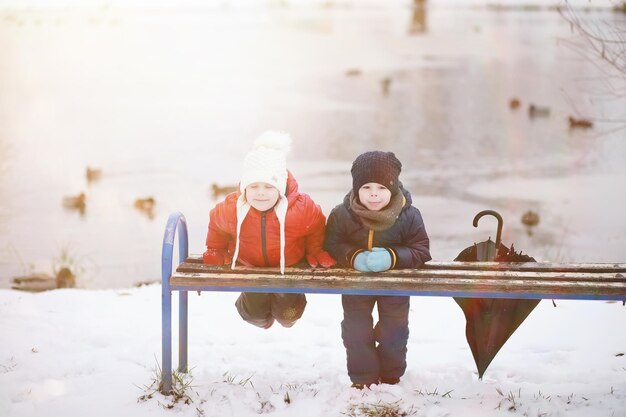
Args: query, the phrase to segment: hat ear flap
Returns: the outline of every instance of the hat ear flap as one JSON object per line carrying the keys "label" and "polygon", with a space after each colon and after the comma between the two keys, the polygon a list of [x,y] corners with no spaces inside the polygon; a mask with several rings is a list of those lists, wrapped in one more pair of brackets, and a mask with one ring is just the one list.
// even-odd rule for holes
{"label": "hat ear flap", "polygon": [[237,213],[236,243],[234,253],[232,258],[231,269],[235,269],[236,262],[237,260],[240,247],[240,232],[243,221],[247,215],[249,211],[251,206],[247,201],[244,194],[241,194],[238,198],[236,207]]}
{"label": "hat ear flap", "polygon": [[281,197],[277,203],[274,207],[275,212],[280,225],[280,268],[281,274],[284,274],[285,266],[285,223],[288,206],[288,201],[285,197]]}

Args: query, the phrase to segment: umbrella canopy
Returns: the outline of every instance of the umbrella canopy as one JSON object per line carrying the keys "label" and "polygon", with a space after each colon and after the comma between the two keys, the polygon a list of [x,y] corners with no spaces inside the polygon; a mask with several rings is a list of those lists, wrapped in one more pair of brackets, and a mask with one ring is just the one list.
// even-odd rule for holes
{"label": "umbrella canopy", "polygon": [[[470,298],[462,298],[456,297],[455,300],[462,309],[466,319],[466,337],[471,350],[481,379],[484,373],[498,352],[510,337],[541,300],[509,299]],[[479,212],[474,219],[474,226],[476,227],[480,218],[485,215],[494,215],[498,220],[498,231],[495,243],[490,239],[473,245],[465,249],[456,257],[455,261],[473,262],[479,261],[514,262],[535,262],[535,258],[515,252],[512,244],[510,249],[500,242],[501,231],[503,221],[499,214],[491,210]]]}

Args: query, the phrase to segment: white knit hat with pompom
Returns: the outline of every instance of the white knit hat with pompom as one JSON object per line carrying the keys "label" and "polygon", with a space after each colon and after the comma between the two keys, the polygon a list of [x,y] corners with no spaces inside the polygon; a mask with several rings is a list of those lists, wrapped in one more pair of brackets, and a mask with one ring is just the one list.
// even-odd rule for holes
{"label": "white knit hat with pompom", "polygon": [[244,159],[240,183],[240,190],[242,194],[246,187],[251,184],[257,182],[262,182],[267,183],[277,188],[282,197],[286,190],[287,176],[286,157],[291,145],[291,139],[288,134],[280,132],[268,131],[259,136],[255,141],[253,150],[248,153]]}
{"label": "white knit hat with pompom", "polygon": [[245,188],[251,184],[258,182],[268,183],[276,188],[279,193],[279,199],[274,208],[280,224],[280,238],[281,254],[280,265],[281,273],[284,274],[285,262],[284,250],[285,244],[284,224],[288,205],[285,195],[288,175],[286,164],[286,156],[290,149],[291,139],[287,133],[268,131],[259,136],[255,141],[253,150],[248,153],[244,159],[240,183],[240,190],[241,194],[237,202],[237,240],[231,266],[234,270],[239,251],[239,236],[242,223],[251,207],[245,197]]}

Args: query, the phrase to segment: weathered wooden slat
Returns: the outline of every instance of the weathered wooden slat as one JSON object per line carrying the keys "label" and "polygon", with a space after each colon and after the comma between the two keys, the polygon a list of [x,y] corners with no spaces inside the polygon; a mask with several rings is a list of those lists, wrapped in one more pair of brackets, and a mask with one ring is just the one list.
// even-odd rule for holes
{"label": "weathered wooden slat", "polygon": [[367,280],[373,280],[380,279],[386,282],[395,277],[403,277],[408,279],[425,278],[443,279],[448,278],[460,278],[506,280],[516,279],[535,280],[571,281],[592,282],[626,282],[626,275],[609,272],[561,272],[493,270],[470,270],[454,269],[450,270],[436,269],[410,269],[394,270],[373,274],[362,273],[351,269],[334,268],[326,269],[316,269],[286,268],[285,275],[279,274],[276,268],[237,268],[233,270],[227,267],[198,264],[183,263],[177,269],[177,273],[198,274],[218,274],[222,276],[265,276],[279,281],[287,278],[298,277],[298,279],[305,279],[309,277],[338,277],[345,278],[352,277]]}
{"label": "weathered wooden slat", "polygon": [[623,280],[618,282],[595,282],[583,280],[558,281],[551,279],[527,279],[513,278],[506,280],[483,277],[476,278],[452,276],[444,277],[418,277],[370,276],[318,275],[297,275],[275,276],[256,273],[241,275],[214,273],[177,273],[172,274],[170,282],[173,288],[182,287],[210,287],[214,289],[224,288],[229,291],[239,288],[283,289],[298,289],[305,293],[309,290],[326,290],[323,292],[356,293],[360,290],[411,293],[415,295],[430,293],[441,295],[449,294],[456,296],[463,293],[467,296],[477,296],[491,293],[498,294],[508,294],[508,298],[541,298],[528,296],[545,294],[547,298],[561,298],[557,295],[578,295],[584,298],[604,297],[617,300],[626,299],[626,284]]}
{"label": "weathered wooden slat", "polygon": [[[418,288],[422,286],[430,286],[474,288],[476,287],[521,288],[525,290],[534,287],[546,288],[552,286],[574,288],[591,288],[599,285],[595,282],[583,281],[558,281],[547,279],[510,279],[505,281],[496,279],[481,278],[449,277],[442,278],[430,277],[381,277],[377,278],[333,275],[329,276],[309,276],[299,275],[275,277],[261,274],[233,275],[225,275],[217,273],[174,273],[170,279],[171,285],[180,285],[235,286],[239,285],[250,286],[294,287],[311,288],[322,286],[338,288],[378,288],[383,289],[400,288],[405,289]],[[626,287],[623,282],[602,283],[601,287],[624,291],[626,297]]]}
{"label": "weathered wooden slat", "polygon": [[[438,270],[494,270],[552,272],[603,272],[626,273],[626,264],[622,263],[575,263],[571,264],[538,262],[514,263],[488,262],[466,262],[444,261],[429,261],[421,269]],[[202,265],[202,257],[199,255],[190,255],[183,264],[190,268],[198,264]],[[241,266],[236,269],[242,271],[253,270],[257,268],[248,268]],[[268,269],[274,271],[277,269]]]}
{"label": "weathered wooden slat", "polygon": [[495,262],[476,262],[432,261],[425,264],[422,269],[441,269],[454,270],[458,269],[467,270],[497,270],[520,271],[553,272],[603,272],[626,273],[626,264],[612,263],[586,263],[568,264],[540,262],[511,263]]}

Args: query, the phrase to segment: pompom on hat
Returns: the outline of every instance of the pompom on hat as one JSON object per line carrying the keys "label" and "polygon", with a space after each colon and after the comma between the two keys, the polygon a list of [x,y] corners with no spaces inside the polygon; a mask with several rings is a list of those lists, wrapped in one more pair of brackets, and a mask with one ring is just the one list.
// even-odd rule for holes
{"label": "pompom on hat", "polygon": [[359,189],[365,184],[373,182],[384,186],[391,191],[392,196],[397,194],[399,190],[399,175],[401,171],[402,165],[393,152],[373,151],[369,151],[358,156],[353,163],[351,170],[353,181],[353,192],[358,196]]}
{"label": "pompom on hat", "polygon": [[231,269],[234,269],[238,255],[240,243],[239,238],[242,223],[251,207],[245,196],[245,188],[254,183],[261,182],[269,184],[276,188],[280,194],[277,204],[273,208],[280,224],[280,247],[281,251],[280,264],[281,273],[284,274],[285,262],[285,236],[284,225],[288,206],[288,202],[285,196],[286,191],[288,174],[286,164],[286,156],[290,149],[291,139],[287,133],[268,131],[258,137],[254,143],[254,148],[244,158],[240,183],[240,195],[237,202],[237,239],[234,254],[232,260]]}

